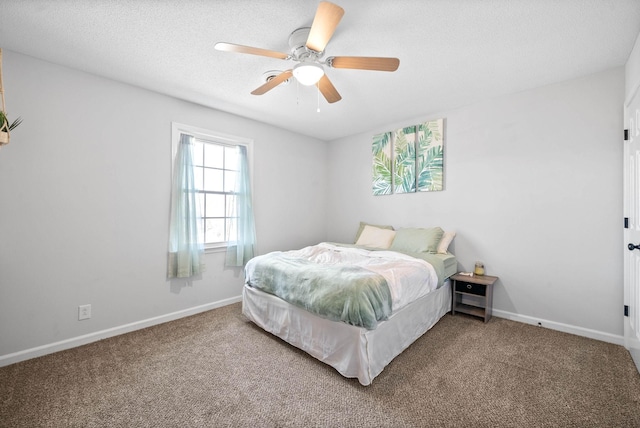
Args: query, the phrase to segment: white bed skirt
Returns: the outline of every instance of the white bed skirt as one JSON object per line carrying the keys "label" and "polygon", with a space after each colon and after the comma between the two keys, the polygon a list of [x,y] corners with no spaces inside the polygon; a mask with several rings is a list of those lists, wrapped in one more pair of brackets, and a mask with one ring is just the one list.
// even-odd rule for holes
{"label": "white bed skirt", "polygon": [[443,286],[411,303],[385,321],[379,323],[376,329],[371,330],[325,319],[290,304],[277,297],[245,285],[243,291],[242,311],[245,316],[268,332],[305,351],[319,360],[333,367],[346,378],[357,378],[362,385],[370,385],[374,378],[399,354],[434,325],[451,309],[451,284],[447,280]]}

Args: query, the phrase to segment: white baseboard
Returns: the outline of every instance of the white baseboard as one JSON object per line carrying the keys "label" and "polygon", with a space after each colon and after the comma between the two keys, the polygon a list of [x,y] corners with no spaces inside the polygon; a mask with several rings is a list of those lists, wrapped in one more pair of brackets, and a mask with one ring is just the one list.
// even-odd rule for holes
{"label": "white baseboard", "polygon": [[[29,349],[6,355],[0,356],[0,367],[8,365],[60,351],[80,346],[100,340],[171,321],[242,301],[242,296],[235,297],[190,308],[160,316],[104,330]],[[528,324],[538,326],[623,346],[625,345],[623,336],[598,331],[575,326],[494,309],[492,310],[494,316]]]}
{"label": "white baseboard", "polygon": [[546,328],[589,338],[618,345],[625,346],[623,335],[617,335],[570,325],[556,322],[513,313],[505,311],[493,309],[492,313],[494,316]]}
{"label": "white baseboard", "polygon": [[147,319],[72,338],[50,344],[40,346],[10,354],[0,356],[0,367],[1,367],[60,351],[76,347],[107,338],[119,335],[182,318],[238,302],[242,300],[241,296],[231,298],[222,300]]}

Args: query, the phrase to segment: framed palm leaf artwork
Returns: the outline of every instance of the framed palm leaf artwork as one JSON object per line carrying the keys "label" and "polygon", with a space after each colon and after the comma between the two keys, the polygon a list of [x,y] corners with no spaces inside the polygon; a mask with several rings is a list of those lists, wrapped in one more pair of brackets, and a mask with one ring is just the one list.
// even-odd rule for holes
{"label": "framed palm leaf artwork", "polygon": [[392,193],[392,171],[391,132],[387,132],[378,134],[373,137],[372,151],[373,157],[373,181],[372,185],[373,195],[387,195]]}
{"label": "framed palm leaf artwork", "polygon": [[416,148],[418,154],[416,166],[418,173],[417,180],[417,184],[419,191],[443,191],[443,166],[444,154],[443,131],[443,119],[433,120],[418,125]]}
{"label": "framed palm leaf artwork", "polygon": [[443,129],[444,119],[430,120],[417,125],[400,128],[392,132],[385,132],[373,136],[372,148],[373,160],[373,178],[372,185],[373,195],[381,195],[435,191],[440,191],[444,189],[443,181],[444,149]]}
{"label": "framed palm leaf artwork", "polygon": [[393,163],[394,193],[407,193],[416,192],[416,126],[411,126],[398,129],[393,134],[393,150],[394,156]]}

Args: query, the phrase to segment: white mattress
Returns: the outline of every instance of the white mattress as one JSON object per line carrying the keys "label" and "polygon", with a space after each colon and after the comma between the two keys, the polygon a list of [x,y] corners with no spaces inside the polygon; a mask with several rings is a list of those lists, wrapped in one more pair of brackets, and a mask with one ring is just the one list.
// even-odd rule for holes
{"label": "white mattress", "polygon": [[262,328],[335,368],[339,373],[348,378],[357,378],[362,385],[369,385],[395,357],[434,325],[451,309],[451,286],[448,280],[443,286],[411,303],[391,315],[388,320],[379,323],[376,329],[371,330],[325,319],[292,305],[277,297],[257,290],[245,285],[243,291],[242,313]]}

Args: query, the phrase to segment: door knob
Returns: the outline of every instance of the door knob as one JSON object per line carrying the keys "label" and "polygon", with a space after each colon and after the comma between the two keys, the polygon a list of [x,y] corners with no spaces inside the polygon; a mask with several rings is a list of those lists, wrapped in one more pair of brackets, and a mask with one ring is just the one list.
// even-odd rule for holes
{"label": "door knob", "polygon": [[628,248],[631,252],[632,251],[635,249],[640,249],[640,245],[635,245],[631,243],[628,244]]}

